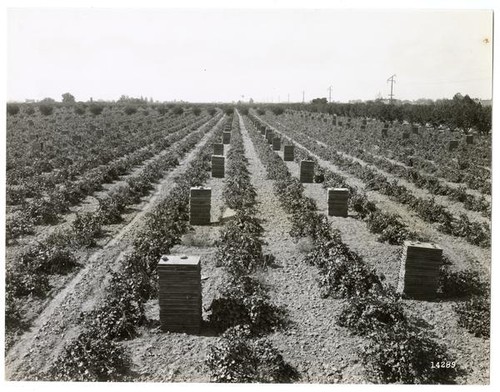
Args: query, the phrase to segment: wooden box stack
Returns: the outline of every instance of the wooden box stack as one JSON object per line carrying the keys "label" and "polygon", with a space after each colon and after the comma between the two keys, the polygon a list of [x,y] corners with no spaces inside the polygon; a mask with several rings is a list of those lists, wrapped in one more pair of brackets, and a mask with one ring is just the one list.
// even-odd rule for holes
{"label": "wooden box stack", "polygon": [[222,143],[214,143],[213,146],[213,155],[224,155],[224,144]]}
{"label": "wooden box stack", "polygon": [[397,291],[406,297],[417,299],[432,299],[436,297],[442,260],[442,248],[434,244],[409,241],[405,241],[403,253],[401,262],[399,279]]}
{"label": "wooden box stack", "polygon": [[415,134],[419,134],[419,130],[418,126],[414,125],[411,129],[412,129],[412,133]]}
{"label": "wooden box stack", "polygon": [[162,331],[194,333],[199,333],[201,328],[202,316],[202,304],[201,273],[200,256],[183,256],[163,255],[157,266],[159,291],[160,322]]}
{"label": "wooden box stack", "polygon": [[384,124],[384,126],[382,130],[382,135],[383,137],[387,137],[388,135],[388,125],[386,124]]}
{"label": "wooden box stack", "polygon": [[474,142],[474,136],[472,135],[466,135],[465,140],[467,145],[468,144],[473,144]]}
{"label": "wooden box stack", "polygon": [[406,131],[404,131],[402,135],[403,139],[409,139],[410,137],[410,133]]}
{"label": "wooden box stack", "polygon": [[294,161],[294,146],[292,145],[285,145],[284,148],[284,161]]}
{"label": "wooden box stack", "polygon": [[264,128],[262,128],[260,132],[261,132],[261,135],[265,135],[266,133],[266,129]]}
{"label": "wooden box stack", "polygon": [[230,144],[231,132],[228,132],[224,131],[223,134],[223,144]]}
{"label": "wooden box stack", "polygon": [[328,216],[348,217],[348,205],[349,193],[348,189],[344,188],[328,188],[327,190]]}
{"label": "wooden box stack", "polygon": [[212,177],[217,178],[224,178],[225,172],[225,157],[221,155],[212,155],[211,162],[211,171]]}
{"label": "wooden box stack", "polygon": [[266,138],[269,144],[272,144],[274,136],[274,134],[273,130],[269,129],[266,135]]}
{"label": "wooden box stack", "polygon": [[448,146],[448,151],[452,151],[456,149],[457,147],[458,149],[459,142],[456,140],[450,140]]}
{"label": "wooden box stack", "polygon": [[209,225],[211,218],[211,188],[197,187],[192,187],[190,190],[190,225]]}
{"label": "wooden box stack", "polygon": [[337,126],[337,116],[335,115],[333,115],[333,119],[332,122],[334,126]]}
{"label": "wooden box stack", "polygon": [[281,139],[277,136],[276,135],[273,139],[273,150],[276,151],[280,151],[281,149]]}
{"label": "wooden box stack", "polygon": [[313,183],[314,173],[314,161],[306,160],[302,160],[300,164],[300,182],[303,183]]}

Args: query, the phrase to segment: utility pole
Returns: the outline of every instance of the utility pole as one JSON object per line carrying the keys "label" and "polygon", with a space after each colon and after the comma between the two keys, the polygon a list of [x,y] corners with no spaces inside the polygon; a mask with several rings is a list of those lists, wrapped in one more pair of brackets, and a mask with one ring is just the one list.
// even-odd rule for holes
{"label": "utility pole", "polygon": [[303,98],[302,103],[305,103],[305,91],[302,91],[302,94]]}
{"label": "utility pole", "polygon": [[387,79],[388,80],[386,81],[391,83],[390,101],[391,105],[392,104],[394,95],[393,91],[393,87],[394,83],[396,83],[395,79],[393,79],[397,76],[395,74],[393,75]]}
{"label": "utility pole", "polygon": [[331,103],[331,98],[333,86],[330,85],[328,89],[329,93],[329,103]]}
{"label": "utility pole", "polygon": [[287,100],[289,104],[290,102],[290,94],[288,92]]}

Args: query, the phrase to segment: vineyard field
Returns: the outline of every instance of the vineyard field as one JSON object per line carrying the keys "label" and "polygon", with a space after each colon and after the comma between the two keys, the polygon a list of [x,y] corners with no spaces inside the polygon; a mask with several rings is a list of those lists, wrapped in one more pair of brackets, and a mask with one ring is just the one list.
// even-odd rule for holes
{"label": "vineyard field", "polygon": [[[7,104],[7,125],[5,244],[5,374],[8,381],[89,381],[366,384],[490,384],[490,324],[492,173],[491,134],[456,127],[336,110],[318,112],[313,105],[270,104],[102,103]],[[158,262],[176,255],[172,274],[158,279]],[[183,256],[200,256],[200,275],[182,265]],[[409,294],[412,287],[428,296],[419,298]],[[312,181],[306,181],[307,161]],[[185,286],[197,294],[184,294]],[[193,311],[201,307],[201,318]]]}

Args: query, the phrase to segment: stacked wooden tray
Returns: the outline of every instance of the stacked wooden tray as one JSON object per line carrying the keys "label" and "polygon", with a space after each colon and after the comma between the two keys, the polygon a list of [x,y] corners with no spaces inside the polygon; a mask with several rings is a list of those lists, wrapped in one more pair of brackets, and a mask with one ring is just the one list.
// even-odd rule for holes
{"label": "stacked wooden tray", "polygon": [[190,225],[209,225],[211,220],[211,188],[197,187],[192,187],[190,190]]}
{"label": "stacked wooden tray", "polygon": [[277,136],[276,135],[273,139],[273,150],[276,151],[280,151],[281,149],[281,139]]}
{"label": "stacked wooden tray", "polygon": [[213,146],[213,155],[224,155],[224,144],[222,143],[214,143]]}
{"label": "stacked wooden tray", "polygon": [[398,285],[398,292],[408,298],[421,299],[432,299],[436,297],[439,279],[440,269],[442,262],[442,248],[434,244],[409,241],[405,241],[401,263],[399,280]]}
{"label": "stacked wooden tray", "polygon": [[294,146],[292,145],[285,145],[284,148],[284,161],[294,161]]}
{"label": "stacked wooden tray", "polygon": [[163,255],[157,267],[159,288],[159,300],[161,329],[164,331],[194,333],[199,333],[201,328],[202,314],[201,264],[200,266],[200,256],[183,256]]}
{"label": "stacked wooden tray", "polygon": [[303,183],[313,183],[314,173],[314,161],[306,160],[302,160],[300,164],[300,182]]}
{"label": "stacked wooden tray", "polygon": [[450,140],[448,146],[448,151],[452,151],[456,149],[456,147],[457,149],[459,144],[458,140]]}
{"label": "stacked wooden tray", "polygon": [[225,172],[225,157],[221,155],[212,155],[211,162],[211,171],[212,177],[217,178],[224,178]]}
{"label": "stacked wooden tray", "polygon": [[348,189],[344,188],[328,188],[327,190],[328,216],[348,217],[348,205],[349,193]]}
{"label": "stacked wooden tray", "polygon": [[273,139],[273,131],[271,129],[267,129],[266,132],[265,136],[267,141],[268,141],[270,145],[271,144]]}
{"label": "stacked wooden tray", "polygon": [[224,131],[223,134],[223,144],[230,144],[231,134],[231,132],[228,132]]}

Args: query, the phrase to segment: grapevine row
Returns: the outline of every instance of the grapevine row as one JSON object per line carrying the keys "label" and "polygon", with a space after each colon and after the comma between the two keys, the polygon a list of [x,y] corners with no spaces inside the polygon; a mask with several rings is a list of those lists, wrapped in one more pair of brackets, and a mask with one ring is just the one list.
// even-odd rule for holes
{"label": "grapevine row", "polygon": [[490,228],[487,224],[470,221],[466,214],[462,214],[458,217],[453,216],[444,206],[438,204],[432,199],[424,199],[413,195],[406,187],[399,185],[395,182],[388,181],[386,177],[374,170],[340,154],[335,151],[318,145],[303,137],[298,133],[288,130],[287,133],[293,133],[295,139],[322,158],[332,162],[335,165],[358,178],[367,183],[367,188],[381,193],[391,197],[403,204],[408,206],[418,214],[420,218],[429,223],[438,223],[437,229],[446,234],[464,238],[471,244],[486,247],[490,246],[491,236]]}
{"label": "grapevine row", "polygon": [[[6,278],[6,322],[7,330],[18,331],[26,327],[20,312],[21,299],[29,296],[44,298],[51,289],[49,281],[50,276],[56,274],[66,274],[78,266],[76,254],[78,248],[83,246],[88,247],[95,245],[95,239],[103,234],[101,225],[118,222],[127,205],[136,204],[141,197],[147,195],[152,188],[152,183],[157,182],[164,174],[168,170],[180,164],[177,158],[168,159],[159,156],[155,161],[150,162],[141,173],[129,179],[128,185],[119,189],[102,202],[100,208],[95,212],[78,215],[77,219],[73,222],[71,231],[67,233],[56,232],[43,241],[31,247],[20,256],[16,263],[8,267]],[[193,133],[175,146],[175,152],[179,158],[196,145],[218,119],[214,118],[197,132]]]}
{"label": "grapevine row", "polygon": [[272,260],[272,255],[264,255],[262,249],[263,244],[262,235],[264,229],[255,214],[256,192],[251,182],[239,122],[239,116],[234,116],[233,127],[231,138],[231,149],[227,155],[227,168],[223,195],[227,205],[236,210],[236,216],[221,231],[217,244],[216,259],[219,266],[223,267],[227,274],[221,286],[221,293],[211,302],[209,319],[210,325],[217,331],[223,334],[216,344],[210,346],[206,362],[211,372],[211,378],[216,382],[289,382],[299,378],[296,370],[286,363],[277,349],[272,346],[271,342],[261,336],[282,327],[284,323],[285,311],[271,304],[267,287],[258,281],[252,274],[267,267]]}
{"label": "grapevine row", "polygon": [[[353,333],[368,337],[368,344],[359,352],[371,381],[389,383],[448,383],[453,381],[456,369],[429,369],[428,363],[423,363],[421,359],[433,360],[437,358],[449,360],[450,356],[445,346],[438,343],[429,331],[421,327],[404,311],[402,302],[391,287],[384,284],[380,277],[364,263],[361,257],[351,250],[342,242],[339,231],[332,231],[326,216],[315,213],[316,207],[314,201],[303,196],[303,185],[291,176],[285,164],[269,147],[262,139],[259,133],[252,129],[250,135],[263,163],[267,169],[269,178],[275,181],[275,194],[287,212],[294,228],[290,234],[297,238],[308,236],[313,240],[314,248],[306,257],[305,261],[317,267],[322,275],[321,283],[326,295],[349,300],[338,321]],[[373,307],[377,308],[376,312],[367,312]]]}

